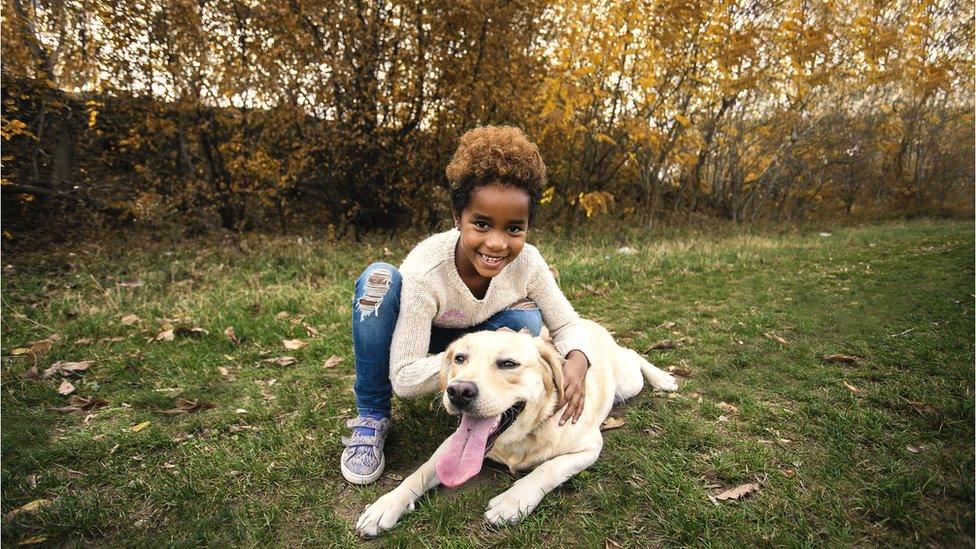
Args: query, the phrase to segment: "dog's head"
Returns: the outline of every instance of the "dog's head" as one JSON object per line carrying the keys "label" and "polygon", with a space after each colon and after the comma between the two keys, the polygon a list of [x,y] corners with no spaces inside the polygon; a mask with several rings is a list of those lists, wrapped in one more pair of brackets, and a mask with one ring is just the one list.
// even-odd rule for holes
{"label": "dog's head", "polygon": [[446,486],[457,486],[478,473],[487,450],[500,439],[505,443],[521,439],[552,415],[563,396],[562,360],[550,343],[527,334],[508,331],[486,331],[469,334],[452,343],[445,353],[440,378],[444,407],[453,415],[462,415],[459,428],[445,445],[436,465],[438,477]]}

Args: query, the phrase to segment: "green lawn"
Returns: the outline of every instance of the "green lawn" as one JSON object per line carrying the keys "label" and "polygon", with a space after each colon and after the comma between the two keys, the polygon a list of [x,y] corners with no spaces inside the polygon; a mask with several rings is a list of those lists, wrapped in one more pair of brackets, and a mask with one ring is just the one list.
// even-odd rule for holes
{"label": "green lawn", "polygon": [[[402,546],[555,546],[742,545],[972,545],[974,493],[974,228],[971,222],[914,221],[818,231],[686,230],[665,235],[600,231],[569,237],[537,231],[529,235],[561,274],[561,286],[582,315],[597,320],[659,366],[686,374],[676,395],[644,393],[612,413],[627,424],[607,433],[603,455],[595,465],[552,493],[524,523],[494,531],[480,520],[488,500],[514,482],[507,473],[489,470],[458,490],[433,490],[395,529],[372,544]],[[344,483],[337,466],[345,420],[353,411],[349,300],[355,276],[371,260],[401,261],[411,242],[373,240],[362,244],[247,236],[239,242],[215,239],[168,245],[137,240],[4,258],[2,277],[2,542],[15,543],[169,546],[347,545],[355,541],[353,526],[359,511],[425,460],[456,424],[430,398],[395,402],[396,425],[388,445],[388,474],[376,485],[360,489]],[[28,377],[32,365],[40,375],[57,361],[94,361],[87,371],[70,377],[77,396],[105,399],[105,407],[73,413],[57,411],[71,398],[57,394],[62,376]],[[742,501],[713,503],[708,496],[746,482],[759,482],[760,490]],[[216,407],[170,416],[178,398],[214,403]],[[863,357],[853,364],[827,362],[822,357],[839,353]],[[673,350],[647,350],[662,338],[683,341]],[[261,361],[289,355],[298,361],[287,367]],[[168,327],[175,329],[174,341],[151,341]],[[60,334],[46,352],[30,344]],[[284,339],[302,339],[308,347],[285,350]],[[333,354],[345,359],[333,368],[322,367]],[[36,510],[15,510],[35,500],[45,500]],[[231,325],[240,344],[223,335]]]}

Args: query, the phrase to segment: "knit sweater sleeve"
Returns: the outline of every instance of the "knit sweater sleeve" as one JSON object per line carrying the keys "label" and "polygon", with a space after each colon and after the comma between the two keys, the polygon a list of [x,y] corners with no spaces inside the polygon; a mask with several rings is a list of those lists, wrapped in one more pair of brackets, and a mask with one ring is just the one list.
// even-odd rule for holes
{"label": "knit sweater sleeve", "polygon": [[553,338],[556,350],[564,357],[572,350],[579,350],[590,360],[593,356],[588,335],[574,309],[559,287],[544,258],[533,248],[530,253],[533,253],[528,295],[539,307],[543,317],[543,321]]}
{"label": "knit sweater sleeve", "polygon": [[443,353],[428,357],[432,323],[437,311],[435,297],[417,281],[405,280],[401,293],[400,312],[392,340],[390,358],[390,380],[394,392],[403,399],[431,393],[437,389],[440,366]]}

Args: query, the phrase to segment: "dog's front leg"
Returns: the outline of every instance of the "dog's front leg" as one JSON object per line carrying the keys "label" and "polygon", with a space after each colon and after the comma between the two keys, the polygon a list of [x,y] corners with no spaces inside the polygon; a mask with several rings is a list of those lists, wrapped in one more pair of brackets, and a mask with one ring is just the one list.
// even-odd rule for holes
{"label": "dog's front leg", "polygon": [[510,489],[490,500],[485,516],[487,521],[493,525],[514,524],[534,510],[546,494],[595,462],[599,456],[600,448],[596,448],[558,456],[541,464],[525,477],[515,482]]}
{"label": "dog's front leg", "polygon": [[448,438],[434,453],[429,460],[408,477],[397,487],[383,496],[366,508],[357,521],[356,530],[357,534],[363,537],[370,538],[392,528],[402,516],[414,508],[414,502],[428,490],[440,484],[435,469],[435,461],[444,450],[451,438]]}

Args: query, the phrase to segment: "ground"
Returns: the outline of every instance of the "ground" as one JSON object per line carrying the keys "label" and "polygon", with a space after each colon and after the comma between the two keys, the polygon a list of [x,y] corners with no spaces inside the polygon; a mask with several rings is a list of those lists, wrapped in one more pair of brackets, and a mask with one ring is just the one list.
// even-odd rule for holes
{"label": "ground", "polygon": [[[788,230],[733,228],[649,232],[636,229],[562,234],[536,230],[529,235],[559,272],[561,286],[581,314],[605,324],[624,343],[680,377],[676,396],[646,391],[611,413],[625,424],[608,432],[600,461],[552,493],[521,525],[495,530],[481,523],[485,504],[514,481],[505,472],[489,470],[459,489],[431,491],[395,529],[372,545],[416,546],[881,545],[972,545],[974,493],[974,230],[972,222],[920,221]],[[129,545],[346,545],[355,541],[353,526],[359,511],[425,460],[456,424],[431,398],[395,402],[395,429],[388,444],[388,473],[373,487],[352,487],[339,474],[340,437],[353,408],[349,302],[354,278],[371,261],[400,262],[411,242],[377,239],[357,245],[315,239],[250,237],[231,240],[198,240],[173,244],[135,239],[4,257],[2,283],[2,543]],[[737,502],[709,498],[744,483],[758,483],[758,490]],[[103,407],[65,413],[72,396],[105,400]],[[85,371],[43,374],[58,362],[93,361]],[[64,378],[76,388],[69,396],[57,393]],[[849,363],[825,360],[838,353],[859,358]],[[283,340],[300,340],[308,346],[288,350]],[[286,355],[297,360],[286,366],[272,361]]]}

